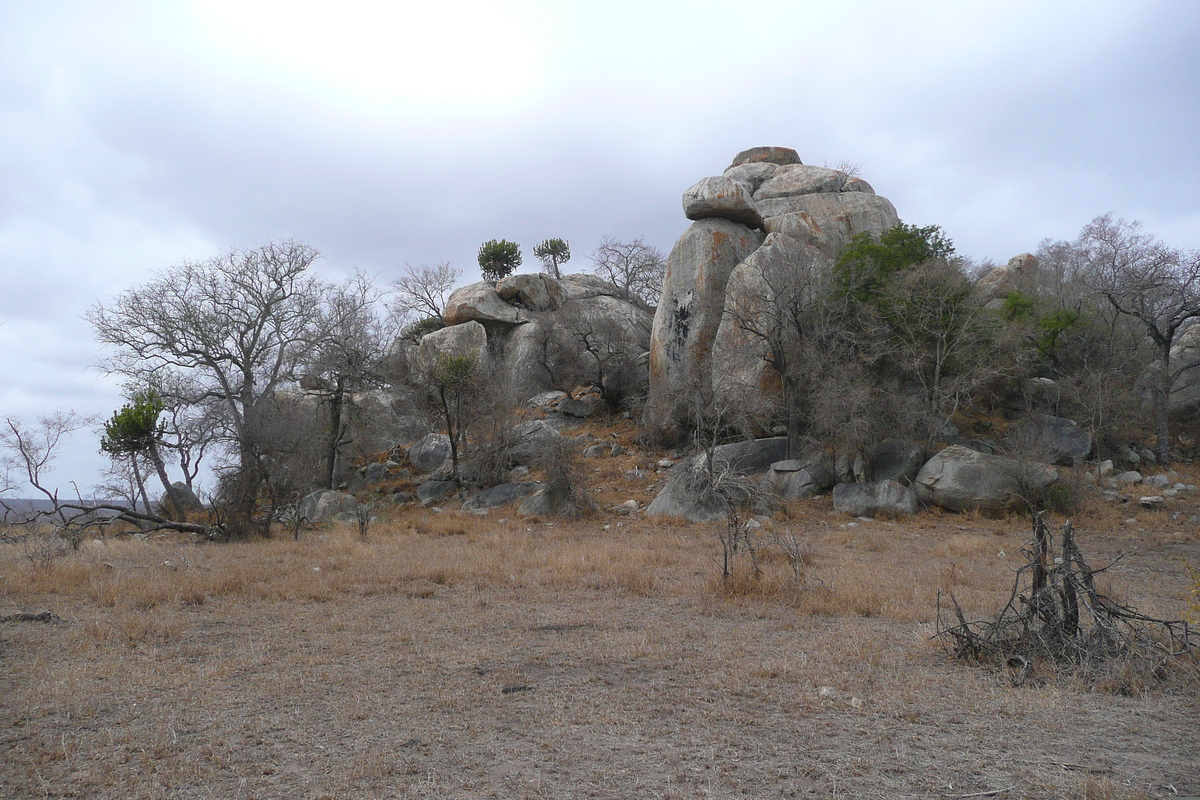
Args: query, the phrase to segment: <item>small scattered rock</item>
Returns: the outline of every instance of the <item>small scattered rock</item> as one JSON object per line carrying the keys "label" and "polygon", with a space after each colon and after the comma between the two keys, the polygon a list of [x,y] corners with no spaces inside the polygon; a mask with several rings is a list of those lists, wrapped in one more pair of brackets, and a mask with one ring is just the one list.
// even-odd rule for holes
{"label": "small scattered rock", "polygon": [[1165,502],[1165,497],[1158,495],[1152,496],[1144,496],[1139,499],[1139,504],[1143,507],[1149,509],[1156,509],[1161,507]]}

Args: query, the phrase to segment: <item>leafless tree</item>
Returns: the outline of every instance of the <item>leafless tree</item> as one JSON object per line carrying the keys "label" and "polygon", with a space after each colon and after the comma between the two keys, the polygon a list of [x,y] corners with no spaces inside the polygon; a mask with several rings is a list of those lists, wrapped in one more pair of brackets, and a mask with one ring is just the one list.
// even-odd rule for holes
{"label": "leafless tree", "polygon": [[136,452],[125,455],[110,455],[110,464],[103,474],[101,483],[94,488],[98,495],[118,500],[135,509],[151,509],[140,468],[137,463]]}
{"label": "leafless tree", "polygon": [[329,425],[326,446],[324,488],[336,488],[342,448],[351,443],[350,413],[356,410],[353,406],[354,391],[385,384],[383,363],[396,332],[375,310],[382,296],[367,276],[359,273],[340,286],[329,288],[322,310],[321,336],[316,342],[306,366],[306,389],[321,397],[328,412]]}
{"label": "leafless tree", "polygon": [[1014,374],[1050,378],[1057,382],[1058,404],[1094,432],[1101,449],[1125,442],[1120,428],[1141,415],[1138,385],[1146,364],[1155,360],[1151,345],[1133,318],[1121,313],[1089,286],[1087,254],[1073,242],[1044,240],[1036,251],[1039,267],[1027,294],[1010,295],[1001,313],[1006,325],[1003,353]]}
{"label": "leafless tree", "polygon": [[627,242],[606,235],[590,256],[595,265],[594,272],[620,288],[625,299],[651,308],[657,306],[662,293],[662,286],[666,270],[666,260],[660,251],[644,242],[640,237]]}
{"label": "leafless tree", "polygon": [[74,499],[60,497],[59,491],[48,484],[49,474],[65,440],[73,433],[96,422],[93,418],[83,416],[71,411],[59,411],[30,423],[15,417],[5,417],[0,428],[0,468],[4,469],[0,482],[0,506],[7,521],[14,511],[12,501],[2,497],[28,486],[45,498],[45,507],[33,513],[33,523],[50,526],[50,538],[65,540],[75,547],[89,529],[106,525],[116,519],[128,520],[148,530],[165,529],[198,534],[212,538],[220,532],[213,526],[163,518],[150,509],[140,510],[118,503],[99,501],[85,501],[77,491]]}
{"label": "leafless tree", "polygon": [[197,404],[213,404],[220,410],[220,437],[230,445],[242,492],[233,513],[244,522],[249,522],[257,489],[270,478],[261,471],[271,463],[259,449],[260,420],[277,390],[295,381],[307,356],[325,336],[322,311],[328,300],[328,285],[307,273],[319,254],[312,248],[290,240],[247,250],[230,250],[204,262],[188,261],[164,271],[144,285],[124,291],[110,305],[96,304],[87,315],[100,341],[115,351],[102,365],[106,370],[152,384],[159,375],[181,375],[198,392],[191,400]]}
{"label": "leafless tree", "polygon": [[1173,359],[1172,349],[1181,334],[1200,317],[1200,252],[1184,253],[1169,247],[1144,231],[1139,223],[1128,223],[1109,214],[1095,219],[1084,228],[1074,246],[1085,262],[1085,279],[1090,287],[1118,313],[1133,320],[1152,345],[1157,362],[1150,368],[1156,438],[1156,455],[1164,464],[1170,461],[1169,404],[1171,389],[1184,373],[1200,365],[1200,361],[1188,360],[1178,364]]}
{"label": "leafless tree", "polygon": [[598,388],[608,405],[615,408],[617,398],[607,396],[605,388],[606,379],[648,349],[650,333],[649,327],[620,320],[612,316],[577,307],[564,306],[560,311],[558,318],[569,342],[568,348],[573,354],[578,376],[577,383],[589,383]]}
{"label": "leafless tree", "polygon": [[777,376],[781,393],[781,406],[786,416],[789,456],[796,457],[805,422],[804,413],[813,365],[809,358],[814,354],[813,341],[828,339],[830,325],[828,295],[829,264],[811,250],[788,249],[788,258],[767,256],[749,260],[731,276],[724,315],[738,328],[737,349],[745,354],[760,353],[763,361]]}
{"label": "leafless tree", "polygon": [[404,274],[392,282],[394,297],[391,306],[392,311],[399,319],[412,322],[432,318],[444,323],[443,315],[448,297],[461,276],[461,271],[452,267],[449,262],[442,262],[431,267],[406,265]]}
{"label": "leafless tree", "polygon": [[955,413],[960,402],[994,373],[991,368],[998,363],[993,350],[990,317],[984,315],[970,281],[958,262],[951,260],[935,259],[914,265],[889,277],[883,286],[875,307],[886,330],[884,335],[896,363],[919,383],[931,415],[949,418]]}
{"label": "leafless tree", "polygon": [[11,491],[23,482],[53,503],[58,502],[58,491],[47,486],[47,478],[65,440],[73,433],[95,423],[95,419],[70,411],[58,411],[40,418],[33,424],[16,417],[5,417],[0,432],[0,466],[4,471],[2,490]]}

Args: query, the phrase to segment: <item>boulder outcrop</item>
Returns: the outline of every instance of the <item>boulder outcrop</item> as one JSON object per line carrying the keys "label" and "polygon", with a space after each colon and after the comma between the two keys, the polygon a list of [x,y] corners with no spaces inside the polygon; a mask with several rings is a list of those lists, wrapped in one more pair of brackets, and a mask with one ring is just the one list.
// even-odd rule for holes
{"label": "boulder outcrop", "polygon": [[726,318],[731,303],[737,304],[761,288],[752,276],[768,263],[779,274],[811,268],[815,262],[825,271],[856,234],[879,235],[900,223],[894,206],[863,180],[836,169],[804,165],[793,149],[760,146],[739,153],[721,176],[702,179],[683,194],[684,215],[697,221],[684,233],[671,251],[662,296],[654,319],[649,358],[649,398],[642,422],[667,443],[677,438],[681,422],[696,403],[728,403],[732,397],[714,398],[710,390],[720,382],[750,389],[749,399],[759,406],[780,394],[779,382],[765,369],[763,345],[749,343],[750,336]]}
{"label": "boulder outcrop", "polygon": [[683,207],[685,216],[692,221],[713,217],[723,218],[753,228],[761,227],[762,219],[746,186],[742,183],[725,176],[704,178],[685,192],[683,196]]}
{"label": "boulder outcrop", "polygon": [[[691,522],[702,522],[720,519],[726,512],[726,501],[717,493],[705,490],[712,484],[712,477],[708,474],[707,461],[703,456],[693,456],[672,467],[670,477],[664,487],[646,509],[645,514],[651,517],[672,517],[685,519]],[[713,462],[717,471],[745,476],[762,473],[772,464],[781,460],[786,453],[786,437],[775,437],[733,443],[713,448]],[[734,494],[738,493],[735,486],[729,490]]]}
{"label": "boulder outcrop", "polygon": [[879,513],[886,513],[904,515],[913,515],[918,511],[919,505],[916,492],[910,487],[901,484],[894,480],[886,479],[867,483],[843,483],[836,486],[832,495],[834,512],[871,517]]}
{"label": "boulder outcrop", "polygon": [[1035,277],[1039,264],[1038,258],[1029,253],[1022,253],[1010,259],[1006,264],[992,268],[980,278],[976,286],[982,300],[990,308],[998,308],[1008,295],[1027,286]]}
{"label": "boulder outcrop", "polygon": [[450,439],[447,435],[439,433],[430,433],[409,448],[408,455],[409,461],[413,468],[421,472],[435,472],[451,455]]}
{"label": "boulder outcrop", "polygon": [[1040,461],[1065,466],[1073,466],[1088,458],[1093,448],[1093,435],[1078,425],[1074,420],[1052,416],[1038,416],[1026,420],[1016,425],[1005,440],[1010,450]]}
{"label": "boulder outcrop", "polygon": [[826,491],[836,483],[833,458],[822,450],[803,458],[786,460],[773,463],[763,479],[763,488],[787,500],[807,499]]}
{"label": "boulder outcrop", "polygon": [[739,152],[732,161],[730,168],[736,167],[744,164],[761,163],[766,163],[774,165],[792,165],[801,163],[798,153],[794,149],[774,146],[758,146]]}
{"label": "boulder outcrop", "polygon": [[986,510],[1000,510],[1018,504],[1027,492],[1041,490],[1058,479],[1057,471],[1046,465],[981,453],[959,445],[951,445],[929,460],[918,473],[915,482],[917,497],[924,503],[958,511],[977,509]]}
{"label": "boulder outcrop", "polygon": [[496,291],[501,300],[534,311],[554,311],[563,304],[566,294],[560,282],[549,275],[543,273],[511,275],[499,281],[496,286]]}
{"label": "boulder outcrop", "polygon": [[429,333],[422,337],[416,356],[417,364],[423,369],[430,369],[436,364],[439,357],[443,355],[472,355],[485,361],[488,353],[487,344],[487,332],[483,325],[473,319],[464,323],[443,328]]}
{"label": "boulder outcrop", "polygon": [[761,246],[736,266],[726,284],[724,309],[712,347],[711,370],[714,402],[723,407],[737,407],[748,420],[768,413],[777,408],[781,390],[779,375],[768,363],[769,347],[761,333],[769,330],[782,311],[774,302],[775,288],[782,283],[795,281],[797,285],[811,284],[808,277],[832,268],[832,262],[816,248],[780,233],[770,233]]}
{"label": "boulder outcrop", "polygon": [[667,439],[678,433],[680,422],[687,417],[689,399],[708,395],[711,386],[710,363],[713,342],[723,314],[726,284],[732,269],[761,245],[762,234],[743,225],[719,218],[696,221],[674,246],[669,257],[662,297],[655,316],[651,335],[649,368],[650,390],[645,416],[646,423]]}
{"label": "boulder outcrop", "polygon": [[357,507],[357,503],[353,495],[333,490],[326,489],[314,491],[301,500],[297,512],[302,519],[310,523],[317,523],[330,521],[340,513],[353,513]]}
{"label": "boulder outcrop", "polygon": [[826,253],[835,258],[855,235],[862,233],[877,235],[899,224],[899,217],[892,203],[882,196],[862,191],[822,192],[754,199],[765,225],[771,225],[771,218],[793,214],[807,214]]}
{"label": "boulder outcrop", "polygon": [[[1183,370],[1173,385],[1169,398],[1169,411],[1173,414],[1195,413],[1200,410],[1200,369]],[[1200,363],[1200,326],[1194,326],[1181,333],[1171,349],[1171,362],[1174,367],[1196,363]]]}
{"label": "boulder outcrop", "polygon": [[[581,383],[601,380],[633,363],[649,349],[653,312],[626,298],[620,288],[592,274],[569,274],[557,279],[543,273],[510,275],[497,283],[481,282],[459,288],[450,295],[444,314],[446,327],[424,334],[417,345],[400,339],[392,347],[395,357],[406,364],[414,384],[421,381],[421,368],[433,364],[440,353],[478,352],[484,365],[505,382],[504,388],[527,398],[550,389],[570,389]],[[597,370],[588,348],[605,359],[603,370]],[[637,383],[636,376],[625,379]]]}
{"label": "boulder outcrop", "polygon": [[454,326],[471,321],[516,325],[524,321],[518,309],[504,301],[491,283],[484,281],[457,288],[450,296],[443,312],[443,318],[448,326]]}

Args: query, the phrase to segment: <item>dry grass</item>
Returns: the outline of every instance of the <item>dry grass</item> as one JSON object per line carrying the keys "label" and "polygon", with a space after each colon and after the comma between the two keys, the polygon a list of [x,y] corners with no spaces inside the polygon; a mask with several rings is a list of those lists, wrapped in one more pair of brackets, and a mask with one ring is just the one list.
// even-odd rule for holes
{"label": "dry grass", "polygon": [[[985,617],[1007,599],[1028,526],[1023,520],[928,512],[913,520],[866,521],[833,514],[827,498],[793,505],[755,533],[763,543],[775,532],[793,535],[801,561],[798,575],[784,550],[764,546],[757,578],[741,563],[731,582],[720,581],[713,531],[608,514],[570,524],[516,519],[509,508],[482,517],[450,511],[399,510],[374,524],[366,542],[350,526],[274,540],[199,546],[172,540],[92,542],[39,568],[14,545],[0,545],[0,614],[51,609],[62,623],[15,622],[0,626],[0,739],[5,751],[0,797],[782,797],[786,796],[953,797],[1014,787],[1000,797],[1132,798],[1200,794],[1197,686],[1120,698],[1050,675],[1039,687],[1012,688],[1002,676],[951,664],[931,641],[937,590],[953,591],[968,613]],[[1156,615],[1182,617],[1192,585],[1182,559],[1200,562],[1196,527],[1169,514],[1092,504],[1075,518],[1081,546],[1094,564],[1127,554],[1108,576],[1112,588]],[[624,472],[649,455],[636,452],[589,462],[600,503],[617,503],[640,489],[624,482]]]}

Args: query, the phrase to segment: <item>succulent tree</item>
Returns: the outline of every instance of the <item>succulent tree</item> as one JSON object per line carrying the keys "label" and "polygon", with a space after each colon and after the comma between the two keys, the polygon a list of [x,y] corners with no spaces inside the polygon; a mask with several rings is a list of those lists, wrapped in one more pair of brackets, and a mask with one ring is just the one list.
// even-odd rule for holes
{"label": "succulent tree", "polygon": [[498,281],[509,275],[522,264],[522,257],[520,246],[516,243],[503,240],[489,240],[481,245],[478,255],[478,262],[483,276],[486,280]]}

